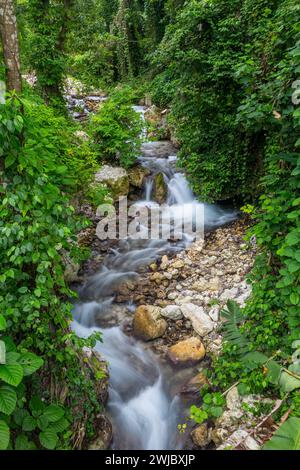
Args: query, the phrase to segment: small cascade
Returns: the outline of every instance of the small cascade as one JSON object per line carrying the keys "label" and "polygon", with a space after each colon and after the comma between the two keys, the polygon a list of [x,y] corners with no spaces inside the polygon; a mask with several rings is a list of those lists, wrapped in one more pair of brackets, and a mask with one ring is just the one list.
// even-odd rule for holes
{"label": "small cascade", "polygon": [[154,183],[152,178],[147,178],[147,180],[145,184],[145,199],[148,203],[149,202],[153,199],[150,198],[152,197],[153,185]]}

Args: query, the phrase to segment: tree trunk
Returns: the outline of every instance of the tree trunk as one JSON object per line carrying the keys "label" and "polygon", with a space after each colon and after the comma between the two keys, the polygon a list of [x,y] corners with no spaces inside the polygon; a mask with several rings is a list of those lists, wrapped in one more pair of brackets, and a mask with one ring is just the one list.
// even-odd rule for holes
{"label": "tree trunk", "polygon": [[19,43],[18,40],[18,31],[16,18],[14,4],[14,0],[0,0],[0,24],[4,61],[6,68],[6,80],[7,90],[10,91],[14,90],[19,93],[22,91],[22,83],[20,69]]}

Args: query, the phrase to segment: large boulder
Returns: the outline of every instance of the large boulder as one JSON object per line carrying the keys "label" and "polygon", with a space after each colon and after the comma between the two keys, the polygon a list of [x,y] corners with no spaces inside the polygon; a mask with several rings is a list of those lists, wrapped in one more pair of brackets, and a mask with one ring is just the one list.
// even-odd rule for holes
{"label": "large boulder", "polygon": [[190,320],[195,331],[199,336],[204,337],[214,330],[214,324],[210,317],[206,314],[203,308],[191,303],[181,304],[181,310],[183,315],[186,319]]}
{"label": "large boulder", "polygon": [[95,175],[95,182],[107,185],[111,191],[112,197],[116,200],[121,196],[127,196],[129,192],[130,185],[129,184],[129,178],[127,173],[125,169],[120,167],[115,167],[104,165]]}
{"label": "large boulder", "polygon": [[164,177],[163,173],[159,173],[154,176],[153,194],[153,198],[157,203],[162,204],[166,201],[168,190]]}
{"label": "large boulder", "polygon": [[129,170],[128,169],[128,174],[130,185],[134,187],[135,188],[141,189],[143,186],[144,180],[146,176],[149,176],[150,172],[148,169],[141,166],[134,166],[134,167]]}
{"label": "large boulder", "polygon": [[167,328],[167,323],[161,316],[161,309],[162,308],[148,305],[143,305],[138,307],[135,313],[133,324],[134,334],[136,337],[146,341],[149,341],[161,337],[165,332]]}
{"label": "large boulder", "polygon": [[195,364],[201,361],[205,356],[206,352],[204,347],[199,338],[192,337],[185,340],[179,342],[168,349],[167,355],[171,362],[177,365],[189,365]]}

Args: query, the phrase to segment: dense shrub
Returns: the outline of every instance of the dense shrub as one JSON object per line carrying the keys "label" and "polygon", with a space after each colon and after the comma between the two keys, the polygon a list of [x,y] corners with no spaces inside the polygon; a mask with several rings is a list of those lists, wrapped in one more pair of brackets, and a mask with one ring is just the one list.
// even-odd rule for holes
{"label": "dense shrub", "polygon": [[97,115],[92,118],[91,127],[96,145],[96,149],[100,160],[112,163],[118,163],[126,168],[133,165],[138,157],[142,140],[141,136],[143,124],[140,115],[133,110],[132,106],[134,103],[134,95],[130,87],[126,86],[115,90],[101,107]]}
{"label": "dense shrub", "polygon": [[[71,311],[72,306],[68,299],[74,296],[64,281],[64,257],[69,257],[79,261],[83,255],[76,245],[76,233],[83,225],[83,221],[77,220],[69,199],[81,184],[87,185],[92,170],[77,143],[72,144],[74,138],[72,125],[68,128],[64,118],[56,117],[51,109],[27,99],[22,102],[13,97],[1,106],[0,135],[1,163],[0,188],[2,195],[0,203],[0,254],[2,261],[0,281],[0,306],[2,327],[8,327],[9,337],[2,339],[0,345],[3,350],[3,340],[7,353],[2,368],[12,368],[10,383],[0,369],[0,380],[15,388],[19,398],[16,403],[14,390],[5,388],[5,393],[10,395],[9,407],[0,409],[0,437],[1,447],[28,448],[39,446],[50,448],[70,446],[70,439],[74,437],[70,431],[70,424],[74,429],[84,414],[88,432],[92,431],[93,418],[100,408],[92,382],[84,375],[79,359],[83,345],[94,346],[94,337],[85,342],[70,331]],[[53,395],[49,382],[55,383],[56,391],[63,387],[68,391],[64,399],[68,405],[67,420],[63,408],[59,407],[60,395]],[[41,367],[45,363],[38,376],[33,375],[31,381],[21,384],[22,377]],[[35,394],[46,403],[40,406],[31,400]],[[47,408],[46,404],[57,401],[57,407]],[[7,426],[11,428],[11,438],[8,445]],[[37,354],[40,359],[28,355],[28,351]],[[30,386],[30,395],[24,385]],[[12,341],[16,342],[17,348],[13,346]]]}

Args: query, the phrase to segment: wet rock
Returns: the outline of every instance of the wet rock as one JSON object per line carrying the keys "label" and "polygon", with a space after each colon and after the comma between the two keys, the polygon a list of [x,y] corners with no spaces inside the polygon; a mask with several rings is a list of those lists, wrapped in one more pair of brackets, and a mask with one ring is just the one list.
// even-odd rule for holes
{"label": "wet rock", "polygon": [[128,174],[130,185],[136,188],[141,189],[143,186],[144,181],[145,177],[149,175],[150,171],[146,168],[141,166],[136,166],[128,170]]}
{"label": "wet rock", "polygon": [[216,305],[212,307],[208,314],[209,314],[209,316],[214,322],[218,322],[220,318],[220,307],[217,305]]}
{"label": "wet rock", "polygon": [[166,158],[173,155],[176,155],[177,151],[173,144],[170,141],[166,140],[167,141],[162,140],[161,141],[151,142],[147,142],[142,145],[142,155],[145,157],[151,157],[155,156],[157,158]]}
{"label": "wet rock", "polygon": [[64,279],[66,283],[71,284],[71,283],[80,281],[78,274],[80,267],[80,265],[72,260],[69,255],[65,250],[62,254],[62,258],[65,268],[64,275]]}
{"label": "wet rock", "polygon": [[156,202],[160,204],[163,204],[166,200],[168,190],[164,177],[163,173],[157,173],[154,178],[153,193],[153,197]]}
{"label": "wet rock", "polygon": [[163,270],[164,270],[168,268],[170,262],[169,261],[168,256],[164,255],[162,258],[160,267],[162,271]]}
{"label": "wet rock", "polygon": [[161,337],[165,332],[167,328],[167,323],[161,316],[161,308],[153,306],[147,305],[143,305],[138,307],[135,313],[133,324],[134,334],[137,337],[146,341],[149,341]]}
{"label": "wet rock", "polygon": [[121,196],[127,196],[129,192],[129,178],[126,170],[120,167],[115,167],[104,165],[100,170],[100,171],[96,173],[95,178],[95,182],[107,185],[110,189],[113,197],[115,201]]}
{"label": "wet rock", "polygon": [[212,430],[211,437],[212,440],[216,446],[220,446],[226,439],[229,435],[230,434],[228,430],[224,428],[216,428]]}
{"label": "wet rock", "polygon": [[205,386],[209,385],[209,382],[207,378],[204,374],[200,372],[186,383],[182,388],[181,393],[187,395],[191,395],[198,394],[201,389]]}
{"label": "wet rock", "polygon": [[208,428],[207,424],[202,424],[194,429],[191,434],[191,437],[193,442],[197,447],[202,448],[207,446],[211,440],[210,436],[208,435],[210,434]]}
{"label": "wet rock", "polygon": [[105,450],[109,449],[112,440],[113,434],[112,425],[108,418],[104,415],[99,415],[95,421],[94,426],[96,430],[97,436],[92,442],[89,447],[89,450]]}
{"label": "wet rock", "polygon": [[171,267],[175,269],[181,269],[185,267],[185,262],[182,260],[176,260],[176,261],[172,263]]}
{"label": "wet rock", "polygon": [[176,305],[168,305],[168,306],[164,308],[161,312],[161,315],[166,318],[176,321],[182,319],[183,316],[180,308]]}
{"label": "wet rock", "polygon": [[227,394],[226,399],[226,403],[227,407],[229,410],[233,410],[240,409],[241,405],[241,402],[239,394],[237,387],[232,388]]}
{"label": "wet rock", "polygon": [[181,365],[194,364],[200,362],[205,356],[206,352],[204,347],[199,338],[192,337],[185,340],[179,342],[168,349],[167,355],[171,362],[177,365]]}
{"label": "wet rock", "polygon": [[214,330],[214,323],[210,318],[205,312],[203,308],[191,303],[181,305],[181,310],[184,317],[192,322],[192,325],[195,331],[202,337],[204,337]]}
{"label": "wet rock", "polygon": [[169,294],[168,292],[167,298],[170,300],[175,300],[178,296],[179,295],[178,292],[170,292]]}

